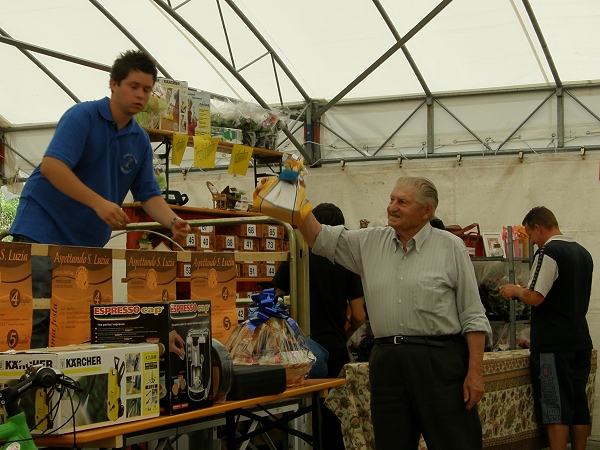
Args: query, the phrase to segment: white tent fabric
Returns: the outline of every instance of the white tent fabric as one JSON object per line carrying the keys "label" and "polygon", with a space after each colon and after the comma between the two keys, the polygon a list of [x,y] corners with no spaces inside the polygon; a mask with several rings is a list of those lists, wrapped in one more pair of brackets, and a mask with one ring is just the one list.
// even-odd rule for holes
{"label": "white tent fabric", "polygon": [[[78,101],[92,100],[109,95],[107,71],[118,53],[141,46],[158,61],[163,75],[188,82],[189,86],[225,97],[275,106],[283,103],[290,111],[317,112],[327,105],[331,107],[320,118],[319,162],[349,162],[345,165],[309,169],[307,191],[313,203],[334,202],[344,209],[349,228],[357,228],[359,218],[368,218],[373,226],[385,223],[385,207],[393,181],[400,175],[428,175],[440,190],[440,217],[447,223],[467,224],[479,221],[483,231],[499,231],[500,226],[518,224],[529,208],[542,203],[554,210],[565,233],[574,235],[600,261],[599,215],[593,207],[598,199],[598,151],[600,147],[600,2],[593,0],[310,0],[297,1],[239,0],[21,0],[0,2],[0,61],[3,79],[0,89],[0,135],[5,146],[4,176],[23,178],[39,163],[61,113]],[[252,178],[210,173],[171,174],[172,188],[189,194],[191,206],[211,206],[205,180],[221,189],[228,185],[250,192],[254,186]],[[588,317],[595,343],[600,342],[599,276],[597,272]],[[312,146],[300,127],[293,135],[301,145]],[[298,148],[282,138],[281,150],[298,152]],[[181,167],[191,167],[191,155],[188,150]],[[461,154],[482,157],[460,162]],[[410,33],[403,50],[396,43]],[[397,50],[385,61],[378,63],[392,48]],[[595,421],[594,434],[600,434],[600,421]],[[46,74],[30,57],[46,69]],[[520,160],[520,150],[528,155]]]}
{"label": "white tent fabric", "polygon": [[[544,84],[553,85],[552,75],[523,4],[515,0],[454,0],[406,44],[431,92],[441,92]],[[303,88],[314,99],[332,99],[396,42],[372,1],[340,0],[273,3],[267,0],[246,0],[235,2],[280,57]],[[119,52],[135,46],[100,11],[94,3],[77,0],[22,0],[0,4],[0,28],[13,39],[109,66]],[[153,0],[104,0],[97,3],[104,8],[143,45],[174,78],[188,81],[189,85],[210,92],[251,101],[256,101],[217,60]],[[596,0],[532,0],[531,4],[563,83],[600,80],[600,59],[598,54],[600,6]],[[0,113],[10,124],[54,122],[73,101],[12,45],[0,45],[3,79]],[[422,93],[422,89],[402,52],[398,51],[348,94],[347,98],[364,98]],[[83,101],[108,94],[107,75],[101,71],[37,54],[38,58]],[[216,2],[190,0],[175,11],[231,62]],[[240,69],[265,53],[265,49],[225,2],[220,2],[236,68]],[[401,36],[406,34],[439,3],[434,0],[383,1],[381,3]],[[240,73],[265,102],[271,104],[279,102],[270,58],[263,58]],[[303,101],[302,96],[278,69],[284,103]]]}

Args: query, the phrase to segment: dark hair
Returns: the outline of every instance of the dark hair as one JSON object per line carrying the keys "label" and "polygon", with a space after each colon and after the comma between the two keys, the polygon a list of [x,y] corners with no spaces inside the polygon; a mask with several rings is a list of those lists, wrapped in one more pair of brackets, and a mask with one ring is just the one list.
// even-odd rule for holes
{"label": "dark hair", "polygon": [[157,75],[157,70],[155,62],[149,55],[141,51],[130,50],[120,54],[118,58],[114,62],[109,77],[119,83],[127,77],[131,71],[139,71],[153,75],[153,80],[156,81]]}
{"label": "dark hair", "polygon": [[434,218],[430,220],[430,224],[432,227],[444,230],[445,228],[445,226],[442,220],[438,218]]}
{"label": "dark hair", "polygon": [[345,221],[344,216],[340,208],[335,205],[331,203],[321,203],[315,207],[312,211],[315,217],[320,223],[332,226],[340,225],[344,225]]}
{"label": "dark hair", "polygon": [[539,206],[533,208],[527,213],[522,222],[522,225],[526,225],[530,228],[534,228],[535,225],[539,225],[547,229],[550,229],[556,227],[558,228],[558,223],[556,218],[552,211],[547,208],[543,206]]}

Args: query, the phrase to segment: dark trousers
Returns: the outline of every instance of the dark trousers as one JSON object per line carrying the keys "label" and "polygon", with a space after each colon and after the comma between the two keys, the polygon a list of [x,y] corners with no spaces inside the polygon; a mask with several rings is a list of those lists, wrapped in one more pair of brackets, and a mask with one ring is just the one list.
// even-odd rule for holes
{"label": "dark trousers", "polygon": [[477,409],[466,410],[463,398],[463,383],[468,369],[468,348],[464,337],[445,341],[443,347],[413,344],[384,345],[378,344],[374,346],[370,358],[371,412],[377,450],[417,450],[420,435],[422,434],[429,450],[478,450],[482,448],[482,431]]}
{"label": "dark trousers", "polygon": [[[322,403],[321,405],[322,421],[322,441],[323,445],[322,450],[344,450],[345,448],[343,441],[341,427],[341,421],[333,412]],[[344,365],[351,361],[346,347],[342,349],[328,349],[329,353],[328,362],[328,378],[337,378]],[[321,403],[325,400],[321,398]]]}
{"label": "dark trousers", "polygon": [[[52,268],[50,258],[46,256],[34,256],[31,257],[32,275],[32,294],[34,298],[51,298]],[[31,348],[42,348],[48,346],[49,328],[50,315],[48,310],[44,309],[42,310],[33,310],[33,317]],[[38,242],[22,235],[13,235],[13,242],[18,243],[36,243]]]}

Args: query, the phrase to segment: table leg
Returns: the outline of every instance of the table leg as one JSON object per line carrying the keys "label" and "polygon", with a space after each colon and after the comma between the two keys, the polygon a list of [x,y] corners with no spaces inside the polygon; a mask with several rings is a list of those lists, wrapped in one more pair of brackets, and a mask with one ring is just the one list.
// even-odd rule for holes
{"label": "table leg", "polygon": [[313,444],[313,448],[318,450],[322,450],[322,441],[321,418],[321,404],[320,397],[318,392],[313,392],[312,397],[312,424]]}
{"label": "table leg", "polygon": [[226,430],[227,446],[227,450],[236,450],[236,424],[235,415],[234,411],[228,411],[225,413],[226,419]]}

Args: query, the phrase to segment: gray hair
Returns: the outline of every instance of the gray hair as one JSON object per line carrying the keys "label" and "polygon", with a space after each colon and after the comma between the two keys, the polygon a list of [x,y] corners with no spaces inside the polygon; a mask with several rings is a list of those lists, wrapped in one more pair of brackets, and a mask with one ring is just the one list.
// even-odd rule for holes
{"label": "gray hair", "polygon": [[434,219],[438,203],[438,193],[434,184],[428,179],[424,177],[400,177],[396,182],[395,187],[400,187],[409,186],[414,188],[415,192],[415,201],[424,207],[430,204],[434,207],[430,217]]}

